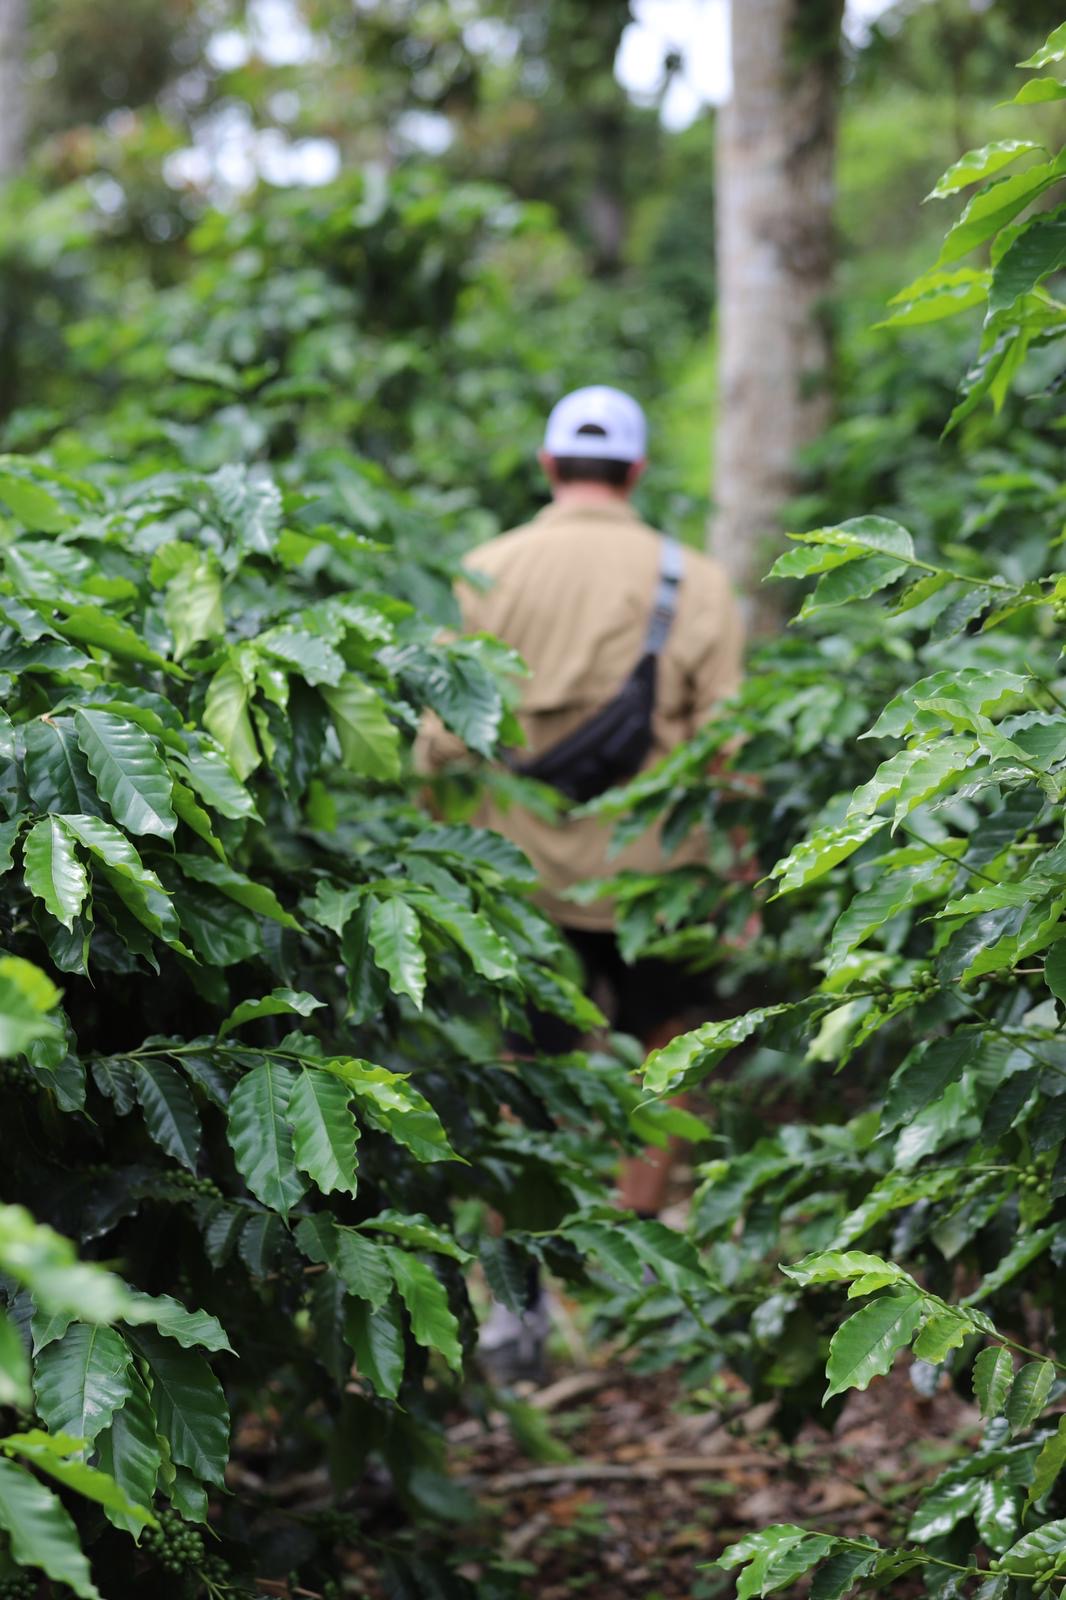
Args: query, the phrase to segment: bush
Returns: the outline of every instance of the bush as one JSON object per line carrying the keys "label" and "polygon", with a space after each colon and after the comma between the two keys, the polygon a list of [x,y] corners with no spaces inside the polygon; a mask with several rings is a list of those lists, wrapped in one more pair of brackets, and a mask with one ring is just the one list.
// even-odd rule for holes
{"label": "bush", "polygon": [[[718,1154],[702,1170],[689,1230],[717,1282],[688,1316],[661,1295],[638,1308],[663,1329],[656,1360],[685,1359],[704,1383],[728,1362],[759,1395],[779,1398],[778,1423],[787,1430],[813,1415],[830,1422],[848,1390],[865,1388],[909,1348],[913,1383],[926,1393],[950,1381],[975,1398],[985,1424],[975,1453],[963,1450],[902,1509],[892,1544],[783,1525],[752,1534],[724,1553],[722,1567],[743,1567],[737,1593],[766,1595],[813,1573],[818,1600],[919,1575],[930,1592],[952,1596],[978,1580],[983,1600],[1047,1590],[1066,1568],[1062,1488],[1066,1229],[1066,1057],[1063,1053],[1066,741],[1060,635],[1066,612],[1066,579],[1058,569],[1062,487],[1023,459],[976,486],[991,504],[942,550],[926,525],[918,544],[899,522],[868,514],[803,535],[775,567],[777,577],[814,582],[800,615],[826,631],[808,644],[771,645],[732,713],[636,786],[633,828],[666,811],[668,827],[743,825],[772,870],[762,938],[741,962],[740,989],[758,1003],[674,1041],[646,1062],[645,1085],[659,1095],[704,1083],[721,1110]],[[1060,181],[1064,163],[1022,140],[969,153],[940,183],[943,194],[981,185],[947,238],[939,264],[905,296],[927,321],[979,302],[986,310],[981,349],[953,418],[963,423],[986,396],[1002,403],[1031,346],[1045,372],[1066,329],[1066,314],[1045,285],[1060,268],[1060,211],[1025,213]],[[632,947],[722,962],[722,934],[741,927],[759,896],[713,869],[696,882],[628,883]],[[994,518],[1011,517],[1020,533],[1003,558],[983,528]],[[750,1084],[778,1086],[770,1126],[749,1108]],[[1026,64],[1039,68],[1066,59],[1066,25]],[[733,1079],[711,1077],[740,1045],[750,1050]],[[993,265],[971,270],[955,263],[987,242]],[[612,1310],[631,1326],[638,1307],[620,1297]],[[841,1321],[839,1288],[863,1304]],[[604,801],[606,812],[624,812],[622,795]]]}

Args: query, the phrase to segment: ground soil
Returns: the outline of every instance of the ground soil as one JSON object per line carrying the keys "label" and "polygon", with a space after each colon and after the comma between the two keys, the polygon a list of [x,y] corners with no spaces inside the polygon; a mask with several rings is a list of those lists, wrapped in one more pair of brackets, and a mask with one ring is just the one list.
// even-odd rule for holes
{"label": "ground soil", "polygon": [[[619,1364],[559,1369],[544,1389],[526,1388],[522,1401],[543,1418],[564,1461],[535,1460],[521,1447],[504,1412],[490,1413],[487,1419],[457,1418],[449,1429],[451,1469],[485,1508],[486,1520],[462,1534],[473,1554],[458,1570],[474,1581],[484,1573],[476,1551],[502,1545],[503,1555],[529,1600],[626,1600],[709,1600],[733,1595],[736,1576],[709,1566],[727,1545],[751,1530],[777,1522],[888,1541],[901,1536],[918,1487],[980,1432],[978,1414],[947,1386],[928,1398],[914,1390],[905,1361],[866,1393],[851,1394],[831,1433],[810,1423],[789,1445],[775,1433],[769,1406],[749,1407],[738,1384],[736,1401],[714,1410],[693,1401],[669,1372],[645,1377]],[[349,1550],[345,1591],[374,1600],[388,1593],[367,1554]]]}
{"label": "ground soil", "polygon": [[[612,1600],[632,1595],[648,1600],[700,1600],[734,1589],[729,1576],[705,1568],[728,1544],[752,1529],[784,1521],[846,1534],[886,1538],[899,1531],[908,1498],[904,1487],[925,1481],[956,1442],[976,1432],[977,1414],[948,1389],[926,1399],[916,1393],[903,1366],[867,1393],[852,1395],[832,1434],[811,1425],[788,1447],[774,1434],[768,1407],[745,1410],[739,1399],[731,1421],[686,1399],[669,1373],[646,1378],[620,1368],[571,1376],[576,1394],[546,1408],[554,1433],[573,1451],[573,1462],[538,1467],[522,1456],[504,1419],[488,1430],[455,1429],[454,1462],[501,1518],[506,1553],[529,1566],[523,1590],[538,1600]],[[567,1395],[565,1374],[555,1391]]]}

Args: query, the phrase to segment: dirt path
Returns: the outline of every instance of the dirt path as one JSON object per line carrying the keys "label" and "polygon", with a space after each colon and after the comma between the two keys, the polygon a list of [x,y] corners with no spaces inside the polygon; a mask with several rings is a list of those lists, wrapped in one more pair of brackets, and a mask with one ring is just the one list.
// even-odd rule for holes
{"label": "dirt path", "polygon": [[523,1591],[538,1600],[607,1600],[634,1594],[645,1600],[698,1600],[733,1591],[730,1579],[704,1566],[744,1532],[780,1520],[839,1532],[885,1537],[899,1528],[909,1498],[900,1488],[927,1479],[952,1443],[975,1432],[976,1413],[948,1389],[927,1400],[917,1395],[902,1367],[866,1394],[853,1395],[831,1435],[809,1425],[789,1447],[773,1434],[769,1407],[746,1409],[741,1392],[731,1420],[692,1405],[669,1374],[643,1378],[623,1368],[568,1374],[526,1402],[549,1427],[563,1461],[537,1462],[521,1451],[505,1416],[497,1416],[487,1427],[467,1421],[452,1428],[452,1464],[500,1521],[505,1552],[524,1574]]}

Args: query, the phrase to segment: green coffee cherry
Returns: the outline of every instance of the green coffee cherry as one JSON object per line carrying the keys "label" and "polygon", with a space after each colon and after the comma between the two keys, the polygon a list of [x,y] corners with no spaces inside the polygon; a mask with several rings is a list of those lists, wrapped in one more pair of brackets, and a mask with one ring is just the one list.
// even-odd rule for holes
{"label": "green coffee cherry", "polygon": [[176,1576],[202,1567],[205,1555],[203,1537],[174,1511],[163,1511],[158,1514],[158,1527],[147,1529],[143,1535],[142,1546],[155,1557],[164,1570]]}
{"label": "green coffee cherry", "polygon": [[38,1577],[29,1571],[20,1571],[0,1580],[0,1600],[34,1600],[38,1589]]}

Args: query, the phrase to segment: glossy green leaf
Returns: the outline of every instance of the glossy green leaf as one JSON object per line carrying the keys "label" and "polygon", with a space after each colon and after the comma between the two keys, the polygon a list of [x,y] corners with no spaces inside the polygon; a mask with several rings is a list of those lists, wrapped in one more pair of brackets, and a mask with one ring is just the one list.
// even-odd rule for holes
{"label": "glossy green leaf", "polygon": [[[258,767],[261,759],[249,713],[251,690],[239,666],[232,659],[219,668],[208,685],[203,721],[206,728],[214,735],[238,779],[244,780]],[[200,788],[198,769],[189,763],[195,785]]]}
{"label": "glossy green leaf", "polygon": [[855,897],[835,925],[830,946],[828,972],[836,972],[852,951],[902,912],[929,897],[931,881],[935,892],[937,879],[927,866],[918,865],[877,878],[869,889]]}
{"label": "glossy green leaf", "polygon": [[880,1257],[860,1251],[830,1250],[809,1255],[793,1266],[781,1268],[786,1275],[802,1286],[817,1284],[849,1282],[872,1275],[886,1276],[886,1282],[899,1281],[906,1277],[903,1269]]}
{"label": "glossy green leaf", "polygon": [[220,861],[201,855],[178,854],[177,860],[186,876],[217,889],[221,894],[259,915],[264,916],[296,931],[301,931],[300,924],[279,902],[273,890],[266,885],[258,883]]}
{"label": "glossy green leaf", "polygon": [[198,644],[223,632],[225,624],[220,575],[209,560],[195,559],[179,568],[167,584],[163,608],[164,618],[174,638],[174,658],[179,661]]}
{"label": "glossy green leaf", "polygon": [[190,1311],[177,1300],[167,1294],[153,1295],[132,1292],[123,1319],[135,1325],[147,1325],[155,1327],[159,1333],[173,1339],[184,1348],[202,1348],[212,1352],[226,1351],[232,1353],[232,1347],[219,1321],[214,1315],[202,1310]]}
{"label": "glossy green leaf", "polygon": [[72,1324],[63,1338],[46,1346],[37,1356],[34,1381],[37,1407],[49,1430],[91,1443],[127,1399],[131,1390],[131,1352],[123,1336],[113,1329],[79,1322]]}
{"label": "glossy green leaf", "polygon": [[18,1564],[41,1568],[56,1583],[68,1585],[83,1600],[100,1600],[99,1592],[93,1582],[75,1524],[55,1494],[21,1467],[8,1460],[0,1459],[0,1525],[10,1536],[12,1556]]}
{"label": "glossy green leaf", "polygon": [[409,1149],[420,1162],[431,1162],[461,1159],[452,1148],[440,1118],[426,1099],[402,1076],[364,1062],[342,1057],[322,1060],[322,1068],[341,1077],[354,1090],[362,1115],[375,1126]]}
{"label": "glossy green leaf", "polygon": [[415,910],[404,900],[397,896],[374,903],[369,922],[368,934],[377,964],[387,975],[393,993],[408,995],[419,1010],[422,1006],[426,979],[426,959],[421,940],[421,925]]}
{"label": "glossy green leaf", "polygon": [[436,1252],[461,1263],[467,1263],[474,1259],[471,1252],[459,1245],[453,1235],[421,1213],[405,1214],[387,1208],[360,1225],[367,1231],[385,1232],[404,1243],[410,1249]]}
{"label": "glossy green leaf", "polygon": [[26,883],[31,892],[42,901],[46,908],[64,927],[71,929],[86,900],[89,890],[88,875],[76,852],[74,841],[58,817],[47,817],[34,824],[23,840],[23,857]]}
{"label": "glossy green leaf", "polygon": [[1007,104],[1012,105],[1022,105],[1043,104],[1066,99],[1066,85],[1058,80],[1050,77],[1042,77],[1031,80],[1022,86]]}
{"label": "glossy green leaf", "polygon": [[192,1172],[196,1171],[200,1152],[201,1128],[199,1114],[187,1084],[174,1067],[161,1060],[146,1057],[137,1059],[134,1064],[134,1080],[138,1100],[144,1112],[145,1124],[150,1135],[163,1151]]}
{"label": "glossy green leaf", "polygon": [[68,526],[70,519],[57,499],[39,484],[5,468],[0,468],[0,499],[12,515],[30,532],[58,533]]}
{"label": "glossy green leaf", "polygon": [[36,719],[25,725],[22,734],[25,751],[25,773],[27,786],[35,806],[42,812],[101,814],[101,806],[95,783],[77,739],[73,719],[63,716]]}
{"label": "glossy green leaf", "polygon": [[1034,1360],[1024,1364],[1014,1378],[1003,1409],[1006,1417],[1013,1431],[1017,1432],[1029,1427],[1039,1417],[1046,1403],[1055,1379],[1055,1368],[1052,1362],[1045,1360]]}
{"label": "glossy green leaf", "polygon": [[127,623],[96,606],[77,606],[55,620],[54,627],[63,636],[122,660],[128,660],[170,673],[177,671],[164,657],[144,643],[137,631]]}
{"label": "glossy green leaf", "polygon": [[36,1428],[27,1432],[7,1435],[0,1439],[0,1446],[5,1454],[33,1464],[37,1469],[78,1494],[104,1507],[107,1511],[121,1515],[138,1530],[154,1520],[149,1504],[132,1501],[106,1468],[99,1469],[90,1466],[77,1454],[83,1441],[60,1434],[48,1434]]}
{"label": "glossy green leaf", "polygon": [[356,1147],[358,1132],[351,1110],[352,1089],[337,1076],[313,1068],[300,1071],[293,1086],[286,1113],[292,1136],[295,1164],[309,1175],[323,1194],[339,1191],[355,1195],[358,1159]]}
{"label": "glossy green leaf", "polygon": [[913,1351],[915,1358],[937,1366],[944,1361],[951,1350],[961,1347],[973,1330],[971,1325],[964,1317],[950,1313],[941,1313],[933,1316],[924,1325],[914,1342]]}
{"label": "glossy green leaf", "polygon": [[[892,328],[922,326],[956,315],[985,302],[990,277],[989,272],[968,268],[960,268],[949,271],[928,273],[907,289],[891,298],[889,314],[875,326]],[[946,579],[940,575],[928,575],[920,581],[926,586],[921,600],[942,586]]]}
{"label": "glossy green leaf", "polygon": [[19,1333],[7,1315],[0,1310],[0,1406],[11,1407],[28,1410],[32,1404],[31,1377],[29,1359]]}
{"label": "glossy green leaf", "polygon": [[19,957],[0,955],[0,1060],[23,1052],[35,1039],[54,1035],[57,1027],[50,1015],[60,1000],[60,992],[39,968]]}
{"label": "glossy green leaf", "polygon": [[0,877],[12,868],[14,861],[14,847],[18,839],[23,823],[23,818],[16,817],[0,824]]}
{"label": "glossy green leaf", "polygon": [[183,759],[190,782],[205,803],[224,817],[234,820],[257,816],[254,799],[240,779],[221,748],[206,740],[202,740],[197,744],[191,744]]}
{"label": "glossy green leaf", "polygon": [[394,1298],[376,1309],[364,1300],[348,1299],[344,1311],[344,1335],[354,1354],[359,1374],[368,1380],[378,1395],[389,1400],[396,1399],[403,1376],[405,1360],[405,1338],[401,1314]]}
{"label": "glossy green leaf", "polygon": [[982,1416],[988,1418],[1001,1413],[1012,1385],[1014,1374],[1013,1359],[1005,1346],[987,1346],[974,1361],[973,1376],[974,1391]]}
{"label": "glossy green leaf", "polygon": [[246,961],[262,953],[265,947],[265,937],[254,915],[243,908],[238,909],[229,898],[211,888],[187,881],[174,885],[173,902],[183,929],[196,953],[207,966],[226,967]]}
{"label": "glossy green leaf", "polygon": [[1048,277],[1062,270],[1066,263],[1066,207],[1061,207],[1034,218],[1012,242],[995,266],[988,302],[990,315],[1011,310],[1021,297],[1029,293]]}
{"label": "glossy green leaf", "polygon": [[1055,1225],[1021,1233],[995,1267],[986,1274],[977,1290],[967,1297],[966,1304],[972,1305],[995,1294],[1042,1254],[1050,1248],[1058,1233]]}
{"label": "glossy green leaf", "polygon": [[[831,1254],[851,1254],[845,1249],[884,1217],[919,1200],[937,1198],[957,1185],[957,1175],[954,1170],[917,1173],[890,1173],[874,1187],[860,1204],[847,1214],[837,1230],[833,1242],[835,1249]],[[810,1258],[817,1263],[821,1257]],[[896,1273],[902,1269],[892,1268]]]}
{"label": "glossy green leaf", "polygon": [[787,1011],[787,1005],[757,1009],[739,1017],[720,1022],[712,1022],[679,1036],[663,1047],[650,1053],[644,1065],[645,1086],[649,1093],[661,1094],[680,1086],[682,1079],[687,1083],[710,1072],[738,1045],[755,1033],[764,1022]]}
{"label": "glossy green leaf", "polygon": [[1026,695],[1031,686],[1031,679],[1022,674],[1002,668],[963,668],[957,671],[939,671],[920,680],[893,698],[864,737],[879,739],[905,737],[919,726],[934,727],[941,732],[940,720],[922,710],[948,692],[965,706],[972,715],[988,715],[1013,699]]}
{"label": "glossy green leaf", "polygon": [[258,638],[257,646],[269,655],[296,669],[309,685],[326,684],[336,688],[346,671],[343,655],[326,639],[290,626],[284,626],[270,630]]}
{"label": "glossy green leaf", "polygon": [[263,1061],[240,1080],[230,1099],[228,1118],[228,1137],[238,1168],[252,1193],[265,1205],[285,1216],[302,1197],[307,1187],[306,1181],[296,1168],[292,1136],[287,1119],[289,1103],[297,1076],[290,1067],[273,1061]]}
{"label": "glossy green leaf", "polygon": [[886,1130],[911,1121],[928,1106],[941,1099],[947,1089],[960,1079],[974,1051],[975,1040],[965,1032],[934,1040],[928,1047],[919,1045],[903,1062],[889,1082],[882,1118],[882,1125]]}
{"label": "glossy green leaf", "polygon": [[981,1490],[980,1482],[967,1479],[936,1490],[924,1498],[912,1517],[907,1529],[907,1538],[924,1541],[941,1538],[952,1531],[965,1518],[973,1514],[977,1506]]}
{"label": "glossy green leaf", "polygon": [[915,808],[947,786],[956,775],[970,765],[978,753],[978,746],[973,739],[965,737],[940,737],[932,744],[899,752],[880,766],[874,776],[854,794],[848,816],[868,814],[891,801],[896,801],[893,817],[894,829]]}
{"label": "glossy green leaf", "polygon": [[65,814],[61,819],[65,828],[99,860],[135,886],[147,892],[164,894],[163,886],[157,875],[145,866],[138,852],[119,828],[101,818],[91,815]]}
{"label": "glossy green leaf", "polygon": [[98,871],[113,888],[133,917],[151,932],[176,949],[183,950],[179,937],[180,930],[172,902],[155,873],[145,867],[138,853],[121,830],[99,818],[87,815],[63,815],[63,826],[94,856],[94,873]]}
{"label": "glossy green leaf", "polygon": [[398,1249],[385,1247],[398,1292],[408,1312],[413,1336],[422,1347],[439,1352],[450,1367],[461,1372],[463,1359],[459,1336],[459,1325],[450,1307],[444,1286],[429,1267],[416,1257]]}
{"label": "glossy green leaf", "polygon": [[782,895],[804,887],[822,877],[834,867],[845,860],[886,825],[886,818],[868,817],[825,828],[799,844],[773,868],[770,876],[778,881],[777,895]]}
{"label": "glossy green leaf", "polygon": [[824,574],[819,580],[813,593],[805,598],[798,617],[803,620],[818,616],[826,610],[858,600],[867,598],[893,583],[908,570],[907,564],[887,555],[870,555],[850,562],[845,566]]}
{"label": "glossy green leaf", "polygon": [[801,536],[804,541],[834,547],[849,554],[854,558],[882,555],[892,556],[905,562],[911,560],[914,554],[913,540],[908,531],[895,521],[879,516],[867,515],[852,518],[834,526],[821,528]]}
{"label": "glossy green leaf", "polygon": [[1066,153],[1048,161],[1037,164],[1016,175],[994,181],[973,196],[960,218],[946,236],[939,258],[940,264],[950,264],[995,235],[1014,219],[1066,173]]}
{"label": "glossy green leaf", "polygon": [[201,807],[191,789],[175,777],[172,772],[172,802],[177,818],[209,846],[220,860],[225,860],[225,851],[215,832],[211,817],[205,809]]}
{"label": "glossy green leaf", "polygon": [[325,1213],[317,1212],[300,1220],[295,1231],[297,1241],[303,1251],[313,1262],[333,1266],[350,1293],[378,1310],[386,1304],[393,1287],[393,1277],[386,1248],[351,1227],[341,1226]]}
{"label": "glossy green leaf", "polygon": [[1053,1487],[1066,1463],[1066,1413],[1058,1418],[1057,1430],[1045,1441],[1037,1458],[1027,1496],[1027,1505],[1031,1505],[1045,1497]]}
{"label": "glossy green leaf", "polygon": [[907,1286],[897,1293],[887,1295],[863,1307],[838,1328],[831,1341],[826,1369],[828,1384],[823,1401],[848,1389],[865,1390],[873,1377],[885,1375],[890,1369],[897,1352],[909,1344],[923,1317],[923,1302],[917,1291]]}
{"label": "glossy green leaf", "polygon": [[320,691],[329,708],[340,745],[344,765],[353,772],[368,778],[390,781],[398,777],[400,770],[399,737],[396,729],[389,719],[383,702],[377,692],[361,678],[349,673],[336,686],[324,685]]}
{"label": "glossy green leaf", "polygon": [[1066,940],[1061,940],[1052,946],[1045,959],[1044,970],[1045,981],[1052,992],[1058,999],[1066,1003]]}
{"label": "glossy green leaf", "polygon": [[1037,69],[1057,62],[1066,58],[1066,21],[1055,28],[1041,47],[1029,57],[1018,63],[1022,69]]}
{"label": "glossy green leaf", "polygon": [[753,1562],[740,1577],[737,1586],[737,1600],[746,1600],[753,1595],[768,1595],[779,1590],[787,1590],[836,1548],[838,1542],[833,1535],[810,1533],[795,1543],[780,1547],[771,1552],[760,1571],[761,1562]]}
{"label": "glossy green leaf", "polygon": [[410,896],[421,915],[443,930],[462,950],[477,973],[491,981],[506,981],[518,978],[518,965],[515,952],[496,932],[487,918],[430,892],[420,892]]}
{"label": "glossy green leaf", "polygon": [[79,1262],[72,1244],[49,1227],[39,1224],[20,1206],[0,1206],[0,1269],[30,1291],[39,1309],[48,1312],[66,1312],[86,1322],[110,1323],[120,1317],[128,1303],[128,1292],[118,1278],[96,1265]]}
{"label": "glossy green leaf", "polygon": [[1002,1562],[1004,1568],[1011,1573],[1021,1576],[1032,1576],[1058,1563],[1066,1553],[1066,1518],[1049,1522],[1026,1534],[1004,1552]]}
{"label": "glossy green leaf", "polygon": [[457,735],[469,749],[487,757],[491,756],[499,735],[504,711],[503,701],[498,683],[485,664],[471,653],[481,641],[461,641],[449,648],[446,657],[428,672],[421,686],[428,706],[440,717],[445,726]]}
{"label": "glossy green leaf", "polygon": [[160,1434],[166,1439],[173,1462],[188,1468],[198,1479],[221,1486],[229,1449],[229,1414],[223,1391],[204,1358],[151,1331],[142,1328],[136,1335],[137,1348],[148,1364],[152,1403]]}
{"label": "glossy green leaf", "polygon": [[169,839],[177,826],[171,798],[172,780],[153,740],[137,725],[111,713],[98,710],[79,710],[74,717],[78,740],[102,798],[107,802],[117,823],[135,834],[152,834]]}
{"label": "glossy green leaf", "polygon": [[[101,1469],[109,1474],[134,1505],[151,1507],[161,1464],[161,1454],[156,1432],[156,1422],[145,1383],[138,1371],[131,1373],[131,1392],[123,1405],[114,1415],[109,1427],[97,1437],[96,1446]],[[115,1526],[137,1537],[142,1526],[141,1519],[118,1508],[105,1508],[110,1522]]]}
{"label": "glossy green leaf", "polygon": [[316,1010],[321,1009],[324,1003],[305,991],[297,991],[286,988],[277,988],[269,995],[257,1000],[242,1001],[219,1028],[219,1038],[223,1038],[231,1032],[249,1022],[272,1016],[287,1015],[309,1016]]}
{"label": "glossy green leaf", "polygon": [[813,1579],[810,1591],[811,1600],[842,1600],[862,1578],[869,1574],[877,1558],[876,1551],[867,1552],[860,1548],[845,1548],[838,1551],[821,1564]]}
{"label": "glossy green leaf", "polygon": [[948,196],[973,183],[985,181],[1003,168],[1025,155],[1041,149],[1041,145],[1029,140],[1007,139],[993,142],[968,152],[957,161],[941,176],[928,198]]}
{"label": "glossy green leaf", "polygon": [[988,1548],[1001,1554],[1017,1537],[1019,1518],[1019,1503],[1017,1493],[1009,1484],[998,1481],[985,1481],[980,1486],[977,1502],[975,1520],[978,1533]]}

